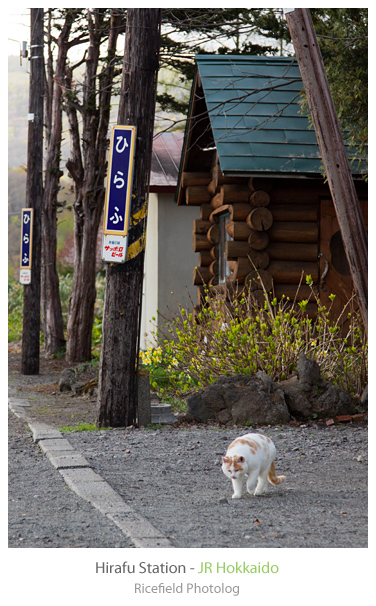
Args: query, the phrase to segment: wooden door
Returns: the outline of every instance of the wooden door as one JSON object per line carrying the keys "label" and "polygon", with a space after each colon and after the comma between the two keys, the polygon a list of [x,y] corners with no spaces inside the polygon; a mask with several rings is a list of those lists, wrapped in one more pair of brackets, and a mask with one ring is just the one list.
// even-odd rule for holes
{"label": "wooden door", "polygon": [[[334,207],[331,198],[322,198],[320,204],[320,244],[319,248],[320,268],[319,286],[320,298],[321,303],[325,305],[327,310],[332,304],[332,315],[338,317],[342,311],[343,307],[353,294],[353,283],[349,267],[343,245],[341,234]],[[367,230],[368,221],[367,204],[367,199],[360,199],[361,209]],[[329,294],[336,294],[333,305],[329,298]],[[346,318],[343,318],[342,324]]]}

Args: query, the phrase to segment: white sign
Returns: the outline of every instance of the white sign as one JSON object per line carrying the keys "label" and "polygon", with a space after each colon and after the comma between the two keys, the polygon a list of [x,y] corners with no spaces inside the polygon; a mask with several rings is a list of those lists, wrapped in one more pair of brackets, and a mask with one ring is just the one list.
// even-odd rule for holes
{"label": "white sign", "polygon": [[20,269],[20,273],[19,280],[22,285],[29,284],[31,283],[31,270],[29,269]]}
{"label": "white sign", "polygon": [[124,263],[126,259],[128,235],[125,236],[109,234],[104,234],[103,238],[102,255],[102,259],[104,262],[115,263]]}

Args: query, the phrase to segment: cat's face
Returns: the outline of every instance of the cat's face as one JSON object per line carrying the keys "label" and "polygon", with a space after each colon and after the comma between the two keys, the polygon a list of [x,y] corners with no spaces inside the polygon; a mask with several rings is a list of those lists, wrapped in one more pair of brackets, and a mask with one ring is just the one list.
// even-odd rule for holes
{"label": "cat's face", "polygon": [[240,477],[247,472],[247,465],[243,456],[235,455],[231,457],[227,456],[222,457],[222,470],[226,476],[232,479],[236,479]]}

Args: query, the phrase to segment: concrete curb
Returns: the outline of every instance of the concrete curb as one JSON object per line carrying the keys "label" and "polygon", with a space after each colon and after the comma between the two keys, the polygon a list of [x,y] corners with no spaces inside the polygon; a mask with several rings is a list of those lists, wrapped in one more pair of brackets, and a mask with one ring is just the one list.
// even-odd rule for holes
{"label": "concrete curb", "polygon": [[90,464],[81,454],[76,452],[66,438],[57,430],[45,424],[30,419],[26,411],[31,406],[27,401],[9,397],[8,402],[11,412],[26,422],[31,430],[34,442],[38,443],[40,447],[55,468],[62,476],[69,488],[84,500],[89,502],[104,515],[117,525],[121,532],[133,542],[136,548],[170,548],[174,547],[168,539],[146,519],[131,508],[113,488],[98,474],[92,469]]}

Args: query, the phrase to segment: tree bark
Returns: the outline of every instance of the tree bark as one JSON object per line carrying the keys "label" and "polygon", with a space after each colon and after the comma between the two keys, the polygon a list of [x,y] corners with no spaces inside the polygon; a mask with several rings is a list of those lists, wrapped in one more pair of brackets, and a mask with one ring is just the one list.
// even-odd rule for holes
{"label": "tree bark", "polygon": [[63,26],[57,41],[58,53],[54,72],[49,26],[48,48],[49,52],[48,62],[46,96],[46,148],[44,198],[42,222],[42,295],[41,300],[45,355],[48,357],[56,353],[65,343],[63,318],[59,290],[59,281],[56,264],[57,236],[57,200],[61,174],[60,165],[62,126],[62,83],[66,65],[68,49],[68,43],[73,17],[72,13],[68,12]]}
{"label": "tree bark", "polygon": [[[137,401],[137,384],[136,367],[138,352],[139,323],[143,276],[145,223],[133,220],[133,216],[145,207],[148,195],[153,135],[158,67],[159,61],[161,9],[128,9],[122,81],[118,119],[118,124],[131,125],[137,127],[137,140],[127,261],[123,264],[107,266],[106,277],[106,289],[103,319],[101,356],[98,391],[98,408],[97,419],[100,426],[127,426],[136,423]],[[140,242],[137,252],[130,254],[132,244]]]}
{"label": "tree bark", "polygon": [[41,219],[43,199],[43,120],[44,70],[43,47],[43,8],[30,8],[31,37],[31,49],[29,103],[29,113],[34,115],[33,120],[29,120],[28,130],[27,172],[26,195],[26,207],[34,209],[32,253],[31,283],[24,286],[21,373],[27,375],[39,375],[40,335],[41,261]]}

